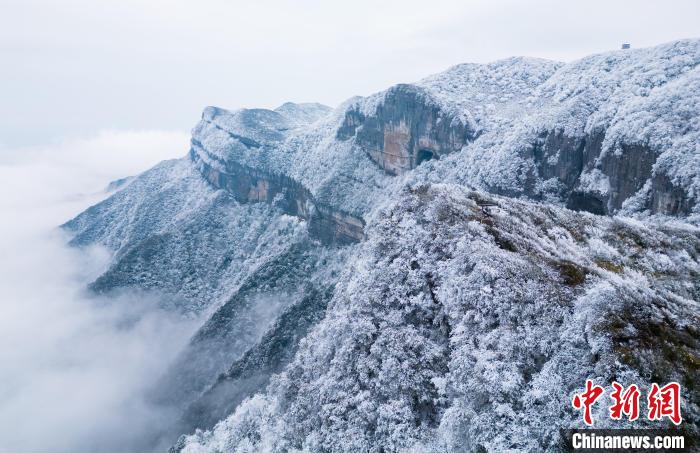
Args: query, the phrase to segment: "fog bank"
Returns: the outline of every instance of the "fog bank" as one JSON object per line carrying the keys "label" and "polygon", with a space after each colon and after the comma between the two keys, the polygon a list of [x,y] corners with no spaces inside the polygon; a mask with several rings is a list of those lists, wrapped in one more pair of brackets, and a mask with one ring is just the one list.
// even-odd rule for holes
{"label": "fog bank", "polygon": [[100,249],[76,250],[65,246],[66,236],[56,227],[105,196],[103,188],[112,180],[143,171],[160,160],[184,155],[187,149],[188,135],[178,132],[104,132],[88,139],[75,140],[47,148],[0,149],[0,263],[0,433],[3,451],[36,452],[142,451],[149,432],[169,415],[146,403],[147,390],[185,343],[197,323],[163,311],[157,307],[157,295],[123,294],[116,298],[97,298],[85,292],[85,286],[104,269],[109,259],[108,252]]}

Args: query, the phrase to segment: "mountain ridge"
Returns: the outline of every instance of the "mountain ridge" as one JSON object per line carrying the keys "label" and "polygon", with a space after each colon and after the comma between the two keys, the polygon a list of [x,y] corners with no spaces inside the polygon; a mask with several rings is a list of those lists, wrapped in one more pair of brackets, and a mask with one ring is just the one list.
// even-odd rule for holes
{"label": "mountain ridge", "polygon": [[[444,451],[516,448],[520,451],[557,451],[558,428],[579,426],[567,403],[587,375],[604,382],[616,378],[649,386],[649,376],[683,382],[689,433],[697,436],[700,390],[692,377],[700,357],[700,334],[691,326],[698,319],[700,236],[700,40],[681,40],[651,48],[610,52],[567,63],[516,57],[487,64],[461,64],[412,84],[401,84],[370,96],[352,98],[335,110],[316,104],[285,104],[274,110],[206,108],[193,131],[189,154],[140,174],[108,198],[65,224],[75,246],[101,244],[113,252],[112,264],[91,288],[105,293],[131,287],[162,291],[175,309],[202,317],[203,326],[161,380],[157,399],[183,414],[177,427],[162,436],[178,451],[392,451],[410,448]],[[291,323],[289,313],[304,313],[306,322]],[[541,424],[527,418],[541,407]],[[523,385],[527,399],[515,393]],[[609,426],[599,412],[597,422]]]}

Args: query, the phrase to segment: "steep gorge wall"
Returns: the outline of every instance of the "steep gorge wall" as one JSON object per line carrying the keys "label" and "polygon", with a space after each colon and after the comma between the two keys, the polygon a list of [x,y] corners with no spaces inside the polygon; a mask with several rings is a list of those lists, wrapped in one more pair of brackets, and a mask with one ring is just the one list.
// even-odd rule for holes
{"label": "steep gorge wall", "polygon": [[[674,184],[662,170],[653,168],[659,153],[647,145],[634,143],[619,143],[619,152],[602,152],[606,130],[598,130],[582,137],[570,137],[555,129],[544,131],[529,144],[525,138],[518,150],[513,150],[514,156],[533,163],[534,171],[527,175],[527,180],[519,193],[506,193],[496,187],[490,187],[490,191],[503,195],[524,195],[534,199],[541,199],[552,193],[543,193],[540,183],[554,179],[556,183],[555,193],[570,209],[587,211],[601,215],[614,214],[622,208],[624,202],[644,190],[648,190],[642,208],[654,213],[683,216],[690,214],[697,201],[689,197],[687,190]],[[336,135],[339,140],[354,140],[381,169],[392,175],[402,174],[418,166],[424,161],[458,151],[479,137],[478,133],[448,112],[443,111],[422,88],[409,85],[398,85],[388,91],[373,115],[364,114],[359,107],[349,109]]]}
{"label": "steep gorge wall", "polygon": [[[602,152],[606,131],[600,130],[578,138],[569,137],[557,131],[544,132],[525,154],[534,160],[538,172],[535,176],[545,180],[556,177],[562,189],[559,195],[570,209],[586,211],[601,215],[614,214],[622,208],[624,202],[642,190],[647,182],[651,182],[650,194],[643,207],[651,212],[670,215],[689,215],[694,204],[688,197],[684,189],[673,184],[667,176],[660,171],[654,171],[654,165],[659,154],[646,145],[636,144],[620,144],[620,152]],[[599,190],[586,183],[586,178],[598,173],[605,190]],[[527,193],[534,198],[539,194]]]}
{"label": "steep gorge wall", "polygon": [[378,107],[375,116],[366,116],[358,107],[348,110],[343,123],[337,133],[337,139],[346,140],[355,137],[356,143],[366,151],[370,158],[389,174],[398,175],[415,168],[423,162],[459,150],[470,141],[474,139],[475,132],[460,120],[445,112],[420,88],[410,85],[398,85],[388,91],[383,101]]}
{"label": "steep gorge wall", "polygon": [[364,220],[342,210],[317,202],[309,190],[296,180],[285,175],[269,173],[230,161],[218,161],[217,169],[200,156],[199,152],[207,153],[198,141],[193,138],[190,159],[195,163],[205,179],[215,187],[227,191],[240,203],[260,202],[273,203],[281,209],[284,213],[298,217],[307,221],[310,236],[326,244],[349,244],[364,241]]}

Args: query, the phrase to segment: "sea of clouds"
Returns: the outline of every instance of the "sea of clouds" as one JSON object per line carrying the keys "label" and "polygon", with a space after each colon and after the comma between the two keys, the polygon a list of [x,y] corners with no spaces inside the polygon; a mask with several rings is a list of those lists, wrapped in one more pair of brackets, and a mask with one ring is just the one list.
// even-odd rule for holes
{"label": "sea of clouds", "polygon": [[104,132],[86,139],[69,140],[49,146],[16,149],[0,148],[0,315],[0,450],[16,452],[114,452],[147,451],[154,445],[149,437],[171,415],[148,403],[148,392],[197,327],[197,321],[160,310],[154,296],[139,294],[122,294],[117,297],[98,297],[86,291],[86,285],[104,269],[110,258],[108,251],[97,248],[79,250],[66,246],[67,236],[57,227],[108,194],[104,190],[110,181],[141,172],[163,159],[179,157],[187,153],[188,135],[180,132]]}

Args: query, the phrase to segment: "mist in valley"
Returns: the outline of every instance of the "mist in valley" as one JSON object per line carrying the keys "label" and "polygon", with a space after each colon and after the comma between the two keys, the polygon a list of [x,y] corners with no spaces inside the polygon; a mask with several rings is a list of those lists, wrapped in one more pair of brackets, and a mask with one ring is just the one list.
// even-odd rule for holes
{"label": "mist in valley", "polygon": [[188,136],[179,132],[104,132],[87,139],[73,140],[50,146],[19,149],[2,149],[0,156],[0,305],[0,434],[4,451],[35,452],[143,451],[151,446],[151,434],[174,416],[165,409],[149,403],[149,390],[186,343],[201,321],[163,310],[158,294],[126,293],[107,297],[89,293],[86,286],[104,270],[110,259],[109,252],[101,248],[77,249],[67,246],[68,236],[57,227],[84,209],[107,196],[105,189],[110,181],[141,172],[162,159],[180,157],[186,149]]}

